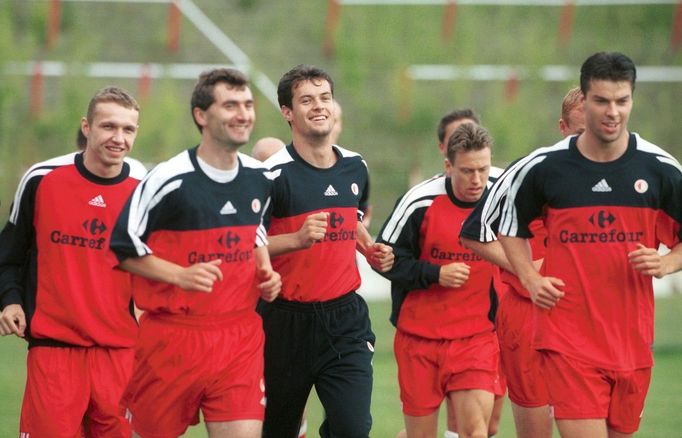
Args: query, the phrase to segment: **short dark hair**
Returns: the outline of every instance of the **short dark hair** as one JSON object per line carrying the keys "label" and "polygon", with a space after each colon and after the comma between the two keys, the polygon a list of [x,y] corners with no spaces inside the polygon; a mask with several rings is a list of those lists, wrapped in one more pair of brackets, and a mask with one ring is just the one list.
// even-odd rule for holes
{"label": "short dark hair", "polygon": [[333,97],[334,91],[334,83],[329,73],[322,69],[314,66],[301,64],[293,68],[283,75],[279,82],[277,91],[279,107],[285,106],[292,109],[293,90],[303,81],[309,81],[314,82],[324,80],[329,83],[331,92]]}
{"label": "short dark hair", "polygon": [[581,68],[580,79],[580,87],[583,95],[586,95],[592,80],[605,80],[617,82],[628,81],[634,92],[636,77],[636,69],[635,65],[631,59],[625,55],[619,52],[599,52],[590,56],[583,64]]}
{"label": "short dark hair", "polygon": [[476,124],[480,124],[479,117],[475,114],[473,110],[468,108],[462,109],[456,109],[451,111],[441,118],[438,124],[437,129],[437,135],[440,143],[443,143],[446,139],[445,140],[446,127],[453,122],[464,119],[469,119],[473,120]]}
{"label": "short dark hair", "polygon": [[89,124],[92,124],[96,107],[100,103],[113,102],[125,108],[134,110],[139,112],[140,108],[137,102],[130,92],[118,86],[109,86],[98,90],[94,96],[91,99],[88,106],[86,118]]}
{"label": "short dark hair", "polygon": [[191,98],[191,111],[194,122],[201,133],[203,128],[199,125],[194,117],[194,108],[198,108],[205,112],[215,101],[214,94],[215,84],[224,83],[239,90],[249,86],[248,78],[241,72],[235,69],[229,68],[218,68],[201,73],[195,86]]}
{"label": "short dark hair", "polygon": [[450,162],[454,164],[456,153],[461,152],[477,151],[487,148],[492,148],[493,143],[493,139],[485,128],[477,124],[465,123],[458,127],[449,138],[447,146],[447,157]]}

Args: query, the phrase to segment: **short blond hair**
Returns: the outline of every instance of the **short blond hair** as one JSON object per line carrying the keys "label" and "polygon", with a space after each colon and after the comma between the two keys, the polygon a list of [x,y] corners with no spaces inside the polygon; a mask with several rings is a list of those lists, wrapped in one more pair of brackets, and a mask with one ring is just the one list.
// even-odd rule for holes
{"label": "short blond hair", "polygon": [[140,109],[139,105],[131,93],[121,87],[115,86],[111,86],[100,89],[92,98],[89,103],[86,118],[90,125],[93,121],[96,108],[99,103],[105,103],[110,102],[115,103],[125,108],[134,110],[139,113]]}
{"label": "short blond hair", "polygon": [[574,87],[569,90],[563,99],[561,109],[561,117],[564,121],[568,121],[571,113],[581,102],[583,95],[580,87]]}

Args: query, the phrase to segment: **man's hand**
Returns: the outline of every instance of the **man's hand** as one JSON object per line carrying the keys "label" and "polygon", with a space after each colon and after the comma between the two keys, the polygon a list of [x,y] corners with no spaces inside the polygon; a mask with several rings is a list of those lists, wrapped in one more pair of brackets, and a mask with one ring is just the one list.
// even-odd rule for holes
{"label": "man's hand", "polygon": [[442,286],[448,288],[456,288],[462,286],[468,279],[470,270],[469,266],[463,263],[454,262],[449,264],[443,265],[440,268],[438,283]]}
{"label": "man's hand", "polygon": [[657,278],[661,278],[668,273],[664,263],[663,258],[656,249],[647,247],[641,244],[637,244],[637,249],[628,253],[628,259],[632,267],[644,275],[653,276]]}
{"label": "man's hand", "polygon": [[20,304],[10,304],[5,307],[0,315],[0,335],[4,336],[12,334],[22,338],[25,336],[26,322],[26,316]]}
{"label": "man's hand", "polygon": [[394,261],[393,247],[380,243],[374,243],[367,247],[365,257],[369,265],[379,272],[387,272],[392,268]]}
{"label": "man's hand", "polygon": [[564,295],[564,292],[557,288],[565,286],[565,283],[561,279],[553,277],[544,277],[539,274],[529,281],[522,282],[523,286],[527,289],[533,303],[539,307],[545,309],[552,309]]}
{"label": "man's hand", "polygon": [[302,226],[296,233],[301,248],[309,248],[315,243],[323,239],[327,229],[329,213],[325,212],[319,212],[307,216]]}
{"label": "man's hand", "polygon": [[223,280],[223,274],[219,267],[222,262],[221,258],[207,263],[198,263],[184,268],[178,272],[177,277],[173,284],[187,291],[196,291],[210,293],[215,282]]}
{"label": "man's hand", "polygon": [[278,295],[280,293],[282,284],[280,274],[271,269],[264,269],[257,269],[256,274],[257,288],[259,289],[262,299],[267,302],[272,302]]}

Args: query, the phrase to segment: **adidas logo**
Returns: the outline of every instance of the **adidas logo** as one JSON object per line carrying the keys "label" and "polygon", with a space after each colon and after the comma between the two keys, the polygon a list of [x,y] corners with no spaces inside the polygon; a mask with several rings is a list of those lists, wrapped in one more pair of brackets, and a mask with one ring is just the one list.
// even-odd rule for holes
{"label": "adidas logo", "polygon": [[605,179],[601,179],[597,184],[592,187],[592,191],[595,192],[610,192],[613,190],[612,189],[608,184]]}
{"label": "adidas logo", "polygon": [[236,209],[231,202],[232,201],[226,201],[228,202],[224,205],[220,211],[220,214],[225,215],[234,214],[238,213]]}
{"label": "adidas logo", "polygon": [[324,191],[324,196],[338,196],[338,192],[334,189],[332,185],[330,184],[327,188],[325,192]]}
{"label": "adidas logo", "polygon": [[88,203],[88,204],[93,206],[105,208],[106,204],[102,196],[101,195],[97,195],[97,196],[91,199]]}

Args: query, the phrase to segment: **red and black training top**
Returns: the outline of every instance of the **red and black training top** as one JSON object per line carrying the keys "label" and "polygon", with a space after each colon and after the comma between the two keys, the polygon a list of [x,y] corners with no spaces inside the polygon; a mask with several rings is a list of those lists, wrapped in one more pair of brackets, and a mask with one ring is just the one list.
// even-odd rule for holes
{"label": "red and black training top", "polygon": [[297,232],[308,215],[319,212],[329,212],[328,228],[324,238],[309,248],[277,256],[272,259],[273,269],[281,274],[283,283],[280,297],[286,300],[303,302],[326,301],[339,297],[359,287],[361,282],[355,259],[358,221],[367,205],[368,193],[368,172],[366,164],[360,155],[337,146],[332,146],[338,161],[331,167],[326,169],[316,168],[301,158],[291,144],[268,159],[265,163],[274,179],[272,214],[268,232],[269,236]]}
{"label": "red and black training top", "polygon": [[141,309],[151,313],[196,316],[214,316],[220,318],[242,312],[254,312],[258,296],[257,290],[253,287],[255,272],[254,247],[267,244],[263,216],[270,201],[271,182],[264,174],[265,169],[260,162],[243,154],[238,154],[239,165],[236,178],[228,182],[217,182],[204,173],[197,161],[197,147],[179,154],[154,168],[139,185],[124,208],[114,230],[111,245],[119,260],[151,254],[182,266],[220,259],[224,279],[215,283],[211,293],[184,290],[169,283],[133,276],[135,304]]}
{"label": "red and black training top", "polygon": [[[415,186],[397,201],[393,211],[383,226],[377,241],[392,246],[396,259],[391,270],[382,274],[391,281],[392,305],[391,322],[401,331],[429,339],[458,339],[494,330],[494,318],[497,302],[497,296],[493,283],[498,273],[498,268],[462,246],[459,240],[459,228],[477,203],[459,201],[453,193],[451,178],[439,175]],[[438,283],[441,266],[455,262],[464,263],[470,267],[469,279],[460,288],[445,288]]]}
{"label": "red and black training top", "polygon": [[109,248],[110,236],[117,218],[125,202],[143,175],[129,175],[130,167],[126,162],[120,175],[107,179],[92,174],[84,166],[82,153],[72,153],[34,165],[24,175],[17,190],[8,222],[0,236],[0,292],[3,308],[9,304],[21,304],[27,317],[29,345],[129,347],[133,345],[136,332],[136,324],[130,311],[131,295],[130,274],[112,269],[116,258]]}
{"label": "red and black training top", "polygon": [[626,256],[640,245],[656,249],[661,242],[671,248],[679,242],[682,217],[682,168],[671,155],[635,134],[630,134],[627,150],[622,156],[611,162],[594,162],[584,157],[576,147],[576,137],[566,138],[553,146],[539,149],[512,165],[503,176],[507,181],[508,193],[501,214],[499,230],[501,235],[527,238],[532,237],[529,227],[530,222],[540,216],[546,204],[547,249],[542,271],[544,275],[563,279],[565,295],[551,311],[536,309],[536,330],[533,342],[535,348],[557,351],[602,368],[628,370],[652,366],[652,356],[654,304],[652,278],[633,270]]}

